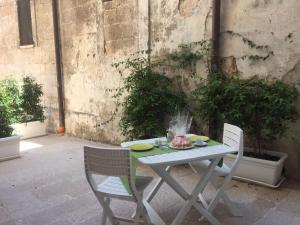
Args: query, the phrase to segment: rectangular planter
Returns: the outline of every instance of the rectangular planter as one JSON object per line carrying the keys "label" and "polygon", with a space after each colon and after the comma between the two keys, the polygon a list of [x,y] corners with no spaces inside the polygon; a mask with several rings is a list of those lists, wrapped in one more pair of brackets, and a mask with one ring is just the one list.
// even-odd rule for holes
{"label": "rectangular planter", "polygon": [[[270,151],[265,151],[270,155],[277,156],[281,158],[277,161],[272,161],[260,159],[249,157],[244,156],[241,161],[234,175],[234,176],[248,180],[257,181],[257,182],[272,186],[276,186],[280,180],[282,173],[284,162],[288,157],[286,153]],[[231,166],[236,158],[236,155],[230,154],[224,158],[224,162],[229,166]]]}
{"label": "rectangular planter", "polygon": [[33,122],[14,124],[12,126],[16,132],[22,136],[21,139],[27,139],[46,135],[46,124],[44,120],[44,122],[36,121],[31,121]]}
{"label": "rectangular planter", "polygon": [[8,160],[11,159],[15,158],[20,157],[20,136],[10,136],[12,137],[0,138],[0,161]]}

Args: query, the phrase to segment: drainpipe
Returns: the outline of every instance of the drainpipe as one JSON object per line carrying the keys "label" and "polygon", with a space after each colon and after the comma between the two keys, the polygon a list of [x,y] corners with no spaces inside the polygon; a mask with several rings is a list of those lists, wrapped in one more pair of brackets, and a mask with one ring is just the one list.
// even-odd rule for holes
{"label": "drainpipe", "polygon": [[63,76],[61,50],[61,40],[60,35],[59,22],[58,1],[56,0],[52,0],[52,9],[53,19],[54,39],[55,50],[56,68],[57,78],[58,98],[59,118],[59,125],[57,129],[56,128],[57,133],[64,133],[65,131],[65,122],[64,103],[63,82]]}
{"label": "drainpipe", "polygon": [[148,62],[150,66],[151,58],[151,43],[152,33],[151,18],[151,0],[148,0],[148,39],[147,44],[148,58]]}
{"label": "drainpipe", "polygon": [[[216,73],[220,72],[220,22],[220,18],[221,0],[213,0],[212,17],[212,42],[211,63],[211,67],[210,69],[211,71],[209,79],[213,79],[214,78]],[[217,116],[212,116],[209,120],[209,136],[214,139],[218,139],[218,135],[219,123]]]}
{"label": "drainpipe", "polygon": [[219,72],[220,60],[220,39],[219,41],[220,35],[220,14],[221,4],[221,0],[213,0],[212,17],[212,49],[211,60],[212,72]]}

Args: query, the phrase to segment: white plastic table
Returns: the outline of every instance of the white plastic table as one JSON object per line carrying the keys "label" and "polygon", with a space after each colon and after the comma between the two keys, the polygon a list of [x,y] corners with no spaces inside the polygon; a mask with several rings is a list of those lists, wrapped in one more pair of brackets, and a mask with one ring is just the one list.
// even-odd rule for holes
{"label": "white plastic table", "polygon": [[[149,203],[159,189],[162,183],[165,182],[186,201],[170,225],[181,225],[185,217],[192,207],[196,208],[212,225],[222,225],[198,200],[198,196],[205,188],[212,177],[214,169],[218,164],[222,157],[228,154],[237,152],[237,150],[225,145],[218,145],[198,148],[194,148],[190,150],[179,151],[163,154],[138,158],[140,163],[150,166],[161,178],[150,193],[147,198],[143,201],[149,215],[154,225],[167,225],[159,216]],[[195,161],[202,160],[206,160],[211,159],[211,163],[207,170],[199,180],[191,194],[187,193],[183,187],[170,175],[169,171],[172,166],[189,163]],[[120,145],[125,148],[126,148],[133,144],[140,143],[155,143],[155,139],[146,139],[148,140],[143,140],[128,142],[124,142]]]}

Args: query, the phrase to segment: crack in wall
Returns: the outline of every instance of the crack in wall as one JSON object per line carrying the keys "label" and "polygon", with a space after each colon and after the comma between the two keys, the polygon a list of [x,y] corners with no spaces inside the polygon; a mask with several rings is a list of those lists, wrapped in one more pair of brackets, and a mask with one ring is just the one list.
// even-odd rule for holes
{"label": "crack in wall", "polygon": [[208,19],[211,15],[212,9],[212,7],[210,7],[205,17],[204,26],[204,35],[203,33],[204,37],[204,40],[206,40],[206,36],[208,24],[206,23],[208,23]]}
{"label": "crack in wall", "polygon": [[178,2],[178,6],[177,7],[179,12],[181,9],[182,3],[186,0],[179,0]]}

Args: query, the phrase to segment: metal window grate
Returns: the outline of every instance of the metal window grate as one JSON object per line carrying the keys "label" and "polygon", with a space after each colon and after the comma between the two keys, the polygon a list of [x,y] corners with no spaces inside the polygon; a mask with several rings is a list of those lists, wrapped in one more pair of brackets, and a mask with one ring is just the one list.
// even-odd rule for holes
{"label": "metal window grate", "polygon": [[32,45],[34,44],[33,37],[32,25],[31,12],[30,0],[17,0],[17,4],[18,20],[19,30],[20,46]]}

